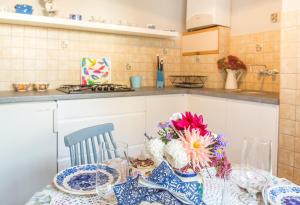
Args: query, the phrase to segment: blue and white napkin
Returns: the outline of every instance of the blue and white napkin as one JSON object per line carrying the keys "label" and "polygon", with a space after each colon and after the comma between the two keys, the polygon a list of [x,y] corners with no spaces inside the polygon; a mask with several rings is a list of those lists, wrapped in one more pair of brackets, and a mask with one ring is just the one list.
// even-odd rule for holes
{"label": "blue and white napkin", "polygon": [[146,201],[151,203],[156,202],[167,205],[184,205],[186,204],[180,201],[169,192],[174,192],[185,195],[186,198],[190,200],[193,204],[198,205],[206,205],[202,200],[200,193],[203,188],[202,184],[198,182],[183,182],[174,172],[167,162],[164,161],[155,169],[147,180],[152,183],[156,184],[170,191],[166,191],[161,189],[156,189],[140,186],[139,185],[139,176],[135,178],[128,178],[128,181],[125,183],[116,185],[114,188],[115,195],[118,201],[118,205],[139,205],[141,202]]}

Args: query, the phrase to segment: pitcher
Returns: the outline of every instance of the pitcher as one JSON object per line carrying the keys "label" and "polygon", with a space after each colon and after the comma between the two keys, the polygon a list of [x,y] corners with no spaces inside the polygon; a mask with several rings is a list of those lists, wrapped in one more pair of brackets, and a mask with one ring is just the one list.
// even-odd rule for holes
{"label": "pitcher", "polygon": [[241,70],[236,70],[226,69],[227,75],[225,86],[225,89],[237,89],[238,87],[238,82],[240,79],[243,73],[243,70],[239,69]]}

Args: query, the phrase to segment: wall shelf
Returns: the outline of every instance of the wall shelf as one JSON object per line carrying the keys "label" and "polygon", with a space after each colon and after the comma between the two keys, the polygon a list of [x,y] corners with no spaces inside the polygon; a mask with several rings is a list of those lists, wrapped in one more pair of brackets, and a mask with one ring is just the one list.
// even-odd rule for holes
{"label": "wall shelf", "polygon": [[150,37],[159,38],[176,38],[180,36],[179,32],[175,32],[160,30],[151,29],[121,25],[109,24],[95,22],[83,21],[77,21],[68,19],[52,17],[41,16],[20,14],[12,13],[0,12],[0,23],[15,24],[20,25],[37,26],[41,27],[58,28],[74,30],[88,31],[106,33],[118,34],[129,35]]}

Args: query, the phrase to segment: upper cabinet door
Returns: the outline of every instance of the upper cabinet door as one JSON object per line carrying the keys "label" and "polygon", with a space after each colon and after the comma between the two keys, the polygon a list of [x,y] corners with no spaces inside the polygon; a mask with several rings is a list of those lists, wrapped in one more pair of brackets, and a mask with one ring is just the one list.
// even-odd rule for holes
{"label": "upper cabinet door", "polygon": [[187,32],[183,34],[182,41],[182,52],[183,56],[199,55],[214,54],[218,54],[219,52],[219,27],[211,27],[213,28],[204,29],[192,32]]}

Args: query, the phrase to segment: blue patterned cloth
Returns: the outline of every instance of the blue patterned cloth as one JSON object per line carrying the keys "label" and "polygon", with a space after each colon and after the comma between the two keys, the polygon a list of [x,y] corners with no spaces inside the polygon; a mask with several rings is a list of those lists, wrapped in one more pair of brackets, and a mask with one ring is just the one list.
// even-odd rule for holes
{"label": "blue patterned cloth", "polygon": [[[146,201],[151,203],[158,202],[167,205],[185,205],[174,197],[167,191],[161,190],[142,187],[138,186],[138,177],[134,178],[129,178],[127,182],[122,184],[116,185],[114,188],[115,195],[120,205],[139,205],[142,201]],[[202,201],[202,197],[200,193],[203,188],[199,182],[183,182],[174,172],[167,162],[164,161],[154,170],[148,179],[151,182],[159,185],[171,191],[183,194],[196,205],[204,205],[206,204]]]}

